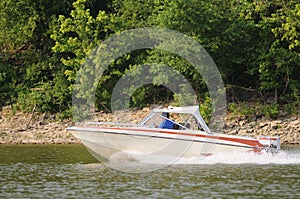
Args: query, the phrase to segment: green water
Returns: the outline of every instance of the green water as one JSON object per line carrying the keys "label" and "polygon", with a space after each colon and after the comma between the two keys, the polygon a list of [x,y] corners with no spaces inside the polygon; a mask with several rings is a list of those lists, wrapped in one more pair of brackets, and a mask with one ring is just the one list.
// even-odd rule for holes
{"label": "green water", "polygon": [[[299,161],[300,153],[300,148],[296,147],[287,149],[287,154],[278,157],[283,161],[274,159],[274,163],[270,162],[266,164],[255,160],[251,163],[247,162],[243,164],[239,163],[230,164],[226,163],[194,164],[182,164],[165,166],[161,169],[152,172],[131,174],[112,169],[106,165],[100,164],[91,156],[83,146],[79,145],[21,145],[17,146],[5,145],[0,145],[1,162],[0,165],[0,188],[1,186],[0,198],[300,198],[300,165]],[[139,165],[139,169],[143,168],[143,165]]]}

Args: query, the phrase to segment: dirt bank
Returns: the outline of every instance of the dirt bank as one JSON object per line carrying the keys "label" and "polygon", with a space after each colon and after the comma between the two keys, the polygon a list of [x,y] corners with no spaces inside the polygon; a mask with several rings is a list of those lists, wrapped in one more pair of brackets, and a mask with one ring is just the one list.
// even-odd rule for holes
{"label": "dirt bank", "polygon": [[[0,114],[0,144],[77,144],[81,142],[64,129],[72,124],[71,120],[58,121],[52,116],[44,114],[39,114],[35,113],[31,114],[18,113],[12,114],[12,112],[9,108],[1,111]],[[245,119],[241,118],[225,119],[224,133],[235,135],[252,136],[265,135],[280,136],[282,144],[300,144],[300,116],[285,116],[275,119],[268,119],[263,117],[259,118]],[[127,120],[136,123],[143,117],[150,112],[150,108],[145,108],[142,110],[132,110],[127,115]],[[100,121],[112,121],[114,117],[112,114],[98,113],[96,117]]]}

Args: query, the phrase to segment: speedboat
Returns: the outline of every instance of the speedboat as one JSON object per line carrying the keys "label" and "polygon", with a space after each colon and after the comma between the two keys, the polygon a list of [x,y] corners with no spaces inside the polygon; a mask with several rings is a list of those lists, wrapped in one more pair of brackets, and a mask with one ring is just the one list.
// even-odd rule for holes
{"label": "speedboat", "polygon": [[[168,108],[155,108],[143,119],[137,124],[131,124],[112,122],[89,122],[84,124],[73,126],[67,128],[75,137],[79,138],[82,142],[95,156],[103,158],[109,161],[113,156],[119,153],[154,155],[162,155],[177,158],[185,158],[207,156],[213,155],[218,153],[245,152],[249,152],[260,153],[264,151],[274,153],[280,151],[280,138],[273,136],[260,136],[256,138],[244,136],[230,135],[212,132],[200,114],[199,110],[199,106],[173,107],[169,106]],[[167,120],[169,124],[167,127],[163,125]]]}

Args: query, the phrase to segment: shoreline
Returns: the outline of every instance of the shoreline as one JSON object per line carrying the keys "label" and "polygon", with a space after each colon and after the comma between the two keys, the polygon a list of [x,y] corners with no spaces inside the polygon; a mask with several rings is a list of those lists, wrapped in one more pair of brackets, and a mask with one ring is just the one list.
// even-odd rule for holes
{"label": "shoreline", "polygon": [[[70,132],[66,131],[66,128],[73,125],[71,119],[61,121],[57,121],[53,115],[50,115],[34,113],[29,114],[18,112],[13,115],[11,109],[5,109],[0,112],[0,144],[82,144],[80,140],[74,137]],[[279,136],[281,140],[281,145],[300,145],[300,116],[286,116],[286,115],[276,119],[258,118],[252,118],[251,120],[244,118],[235,118],[231,119],[225,118],[223,132],[224,134],[247,136],[256,137],[260,135],[275,136]],[[142,118],[150,112],[150,108],[144,108],[141,110],[133,109],[128,113],[124,113],[130,116],[130,117],[125,118],[129,120],[125,122],[137,123]],[[96,120],[101,121],[113,121],[114,115],[110,113],[102,113],[100,112],[95,115]]]}

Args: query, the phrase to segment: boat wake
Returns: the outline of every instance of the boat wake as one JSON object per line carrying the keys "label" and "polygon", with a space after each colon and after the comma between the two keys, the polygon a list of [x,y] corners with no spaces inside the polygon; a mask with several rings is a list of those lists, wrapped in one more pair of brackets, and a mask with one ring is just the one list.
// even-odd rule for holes
{"label": "boat wake", "polygon": [[185,158],[181,158],[175,163],[178,164],[300,164],[300,152],[296,153],[288,152],[284,151],[280,151],[280,152],[274,155],[269,153],[264,153],[260,154],[250,153],[235,152],[231,153],[221,153],[211,156],[198,158],[200,157]]}
{"label": "boat wake", "polygon": [[300,164],[300,150],[294,151],[286,151],[282,150],[276,154],[266,153],[257,154],[255,153],[246,153],[240,152],[224,153],[220,153],[213,155],[205,157],[206,156],[192,157],[187,158],[179,157],[175,157],[160,155],[145,154],[131,153],[121,153],[111,158],[110,163],[129,163],[152,164],[172,165],[181,164]]}
{"label": "boat wake", "polygon": [[108,162],[103,162],[100,164],[93,164],[85,165],[85,168],[103,168],[107,167],[124,172],[129,173],[144,173],[162,169],[167,166],[182,165],[239,165],[243,164],[260,165],[296,165],[300,164],[300,147],[296,150],[289,150],[285,151],[283,150],[278,153],[274,155],[267,153],[256,154],[254,153],[244,153],[240,152],[226,153],[218,153],[218,154],[205,157],[204,156],[196,157],[182,158],[177,158],[169,156],[161,155],[146,154],[130,153],[121,152],[112,156]]}

